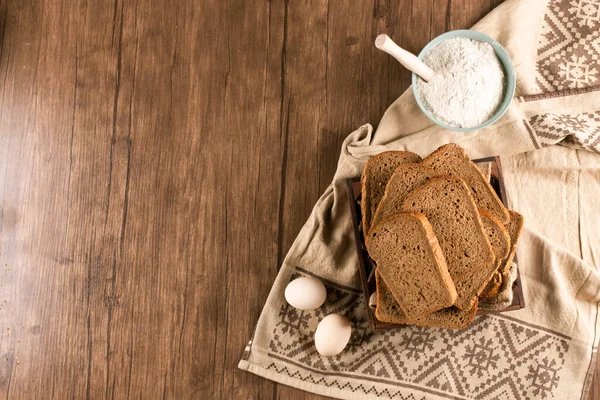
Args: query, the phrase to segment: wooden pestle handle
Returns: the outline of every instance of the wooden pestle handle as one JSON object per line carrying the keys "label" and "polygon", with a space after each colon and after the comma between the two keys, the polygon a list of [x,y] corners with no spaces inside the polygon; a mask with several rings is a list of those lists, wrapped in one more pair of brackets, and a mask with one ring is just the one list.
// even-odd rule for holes
{"label": "wooden pestle handle", "polygon": [[390,38],[385,34],[380,34],[375,41],[375,46],[379,49],[387,53],[393,57],[405,67],[419,76],[426,81],[429,81],[435,74],[435,72],[425,64],[416,56],[400,47]]}

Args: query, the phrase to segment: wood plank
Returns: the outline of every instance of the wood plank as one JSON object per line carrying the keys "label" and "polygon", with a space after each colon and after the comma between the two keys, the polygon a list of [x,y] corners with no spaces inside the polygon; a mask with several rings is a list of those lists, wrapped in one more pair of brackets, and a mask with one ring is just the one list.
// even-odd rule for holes
{"label": "wood plank", "polygon": [[[385,32],[411,51],[418,52],[429,40],[447,30],[470,27],[501,0],[469,1],[428,0],[308,1],[230,2],[181,0],[116,0],[110,4],[80,0],[0,0],[0,199],[0,396],[7,398],[251,398],[311,399],[325,398],[284,386],[236,369],[238,360],[253,330],[281,262],[318,199],[333,177],[342,141],[350,131],[367,122],[376,124],[387,107],[409,86],[411,74],[371,45],[377,34]],[[597,375],[590,398],[600,398]]]}
{"label": "wood plank", "polygon": [[317,184],[319,177],[318,155],[322,117],[325,113],[326,84],[327,14],[327,2],[293,1],[286,4],[286,21],[284,33],[284,45],[283,64],[285,69],[282,76],[283,91],[281,124],[285,145],[284,149],[279,224],[279,265],[321,194]]}
{"label": "wood plank", "polygon": [[[73,259],[71,249],[65,245],[66,236],[74,234],[73,210],[66,199],[79,197],[81,193],[70,186],[70,172],[79,155],[71,150],[77,85],[76,42],[83,39],[79,21],[84,15],[78,10],[58,18],[63,2],[44,3],[25,2],[7,4],[2,41],[2,58],[3,94],[0,127],[2,133],[2,216],[1,291],[2,305],[0,353],[4,357],[0,387],[7,397],[42,397],[44,393],[63,398],[68,392],[85,396],[87,377],[93,373],[88,367],[91,339],[86,328],[89,319],[88,308],[87,261]],[[82,244],[91,242],[82,230]],[[101,128],[89,135],[101,135]],[[92,184],[100,184],[92,175]],[[100,107],[98,114],[104,113],[104,107]],[[58,36],[65,40],[50,40]]]}
{"label": "wood plank", "polygon": [[[327,111],[327,92],[328,8],[327,2],[294,1],[286,3],[286,17],[284,31],[284,41],[282,86],[283,88],[281,124],[284,141],[283,171],[279,212],[279,250],[278,265],[282,264],[283,258],[308,217],[315,203],[321,194],[320,181],[320,160],[318,156],[324,128],[323,121]],[[315,399],[319,396],[283,385],[277,385],[276,399]]]}
{"label": "wood plank", "polygon": [[[218,396],[225,399],[274,398],[275,383],[236,369],[241,355],[255,325],[277,272],[278,256],[277,238],[280,228],[277,216],[281,194],[280,180],[286,141],[281,131],[283,110],[281,92],[284,79],[282,68],[285,62],[284,27],[286,23],[285,5],[283,1],[255,3],[239,0],[228,4],[229,13],[227,23],[229,65],[224,108],[228,110],[225,122],[226,130],[222,145],[227,147],[227,160],[223,169],[228,171],[225,198],[225,218],[221,223],[227,227],[225,248],[228,253],[221,255],[221,264],[226,262],[225,271],[217,264],[213,270],[219,275],[219,285],[213,289],[213,294],[224,306],[223,330],[217,329],[216,354],[223,354],[223,362],[215,365],[216,370],[223,375]],[[216,173],[219,179],[224,174]],[[212,145],[207,143],[208,152]]]}
{"label": "wood plank", "polygon": [[[237,370],[237,363],[276,273],[278,218],[270,218],[279,201],[279,180],[282,151],[271,153],[274,146],[284,147],[279,135],[281,55],[284,16],[282,3],[242,9],[243,2],[229,9],[205,2],[179,2],[166,9],[161,1],[116,2],[113,7],[64,1],[60,3],[0,4],[5,19],[0,70],[8,85],[4,85],[0,129],[11,134],[2,136],[2,262],[7,266],[1,279],[0,295],[10,301],[3,305],[1,353],[6,359],[1,368],[0,389],[9,397],[155,397],[186,398],[202,395],[247,398],[273,395],[274,383]],[[251,241],[258,227],[248,222],[257,219],[266,240]],[[254,147],[258,157],[239,157],[248,146]]]}
{"label": "wood plank", "polygon": [[319,122],[319,146],[318,150],[319,164],[319,189],[321,193],[330,185],[336,168],[343,141],[350,132],[370,121],[373,114],[379,114],[385,109],[386,101],[376,94],[372,82],[381,82],[373,68],[375,63],[379,61],[379,68],[383,65],[382,58],[373,61],[378,50],[372,45],[377,35],[373,35],[373,1],[356,2],[338,1],[330,1],[328,11],[326,52],[327,56],[325,101],[326,109]]}

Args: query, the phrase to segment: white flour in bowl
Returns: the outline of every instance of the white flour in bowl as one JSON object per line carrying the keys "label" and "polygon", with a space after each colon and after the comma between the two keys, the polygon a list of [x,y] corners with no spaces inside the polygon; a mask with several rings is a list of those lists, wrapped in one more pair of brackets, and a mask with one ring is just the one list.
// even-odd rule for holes
{"label": "white flour in bowl", "polygon": [[466,38],[455,38],[442,41],[431,49],[423,58],[424,63],[434,70],[436,74],[428,83],[418,78],[417,89],[420,98],[425,107],[429,111],[438,119],[446,124],[454,127],[469,128],[483,124],[493,116],[502,102],[505,88],[505,76],[503,68],[490,44],[476,41]]}

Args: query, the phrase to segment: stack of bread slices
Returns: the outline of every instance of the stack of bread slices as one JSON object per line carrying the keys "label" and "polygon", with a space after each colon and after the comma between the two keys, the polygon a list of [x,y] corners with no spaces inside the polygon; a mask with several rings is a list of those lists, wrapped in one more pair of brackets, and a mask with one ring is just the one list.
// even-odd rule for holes
{"label": "stack of bread slices", "polygon": [[373,157],[366,163],[362,178],[361,223],[367,251],[376,265],[375,275],[377,290],[376,318],[383,322],[458,329],[466,328],[473,320],[480,300],[493,298],[504,280],[510,279],[510,269],[523,223],[521,214],[506,209],[482,171],[473,163],[461,147],[455,144],[448,144],[441,147],[424,159],[413,153],[402,151],[388,151]]}

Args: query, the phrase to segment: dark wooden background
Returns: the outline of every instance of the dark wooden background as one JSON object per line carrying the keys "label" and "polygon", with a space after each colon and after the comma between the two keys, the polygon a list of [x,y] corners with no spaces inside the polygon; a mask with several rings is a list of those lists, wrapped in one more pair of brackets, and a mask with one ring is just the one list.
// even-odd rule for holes
{"label": "dark wooden background", "polygon": [[409,86],[410,74],[371,44],[378,33],[385,32],[409,50],[418,52],[430,39],[450,29],[470,27],[500,1],[260,1],[228,0],[135,1],[0,0],[0,201],[0,391],[7,399],[136,398],[312,399],[318,397],[273,383],[236,368],[281,262],[316,200],[332,178],[343,137],[365,122],[377,123],[388,105]]}

